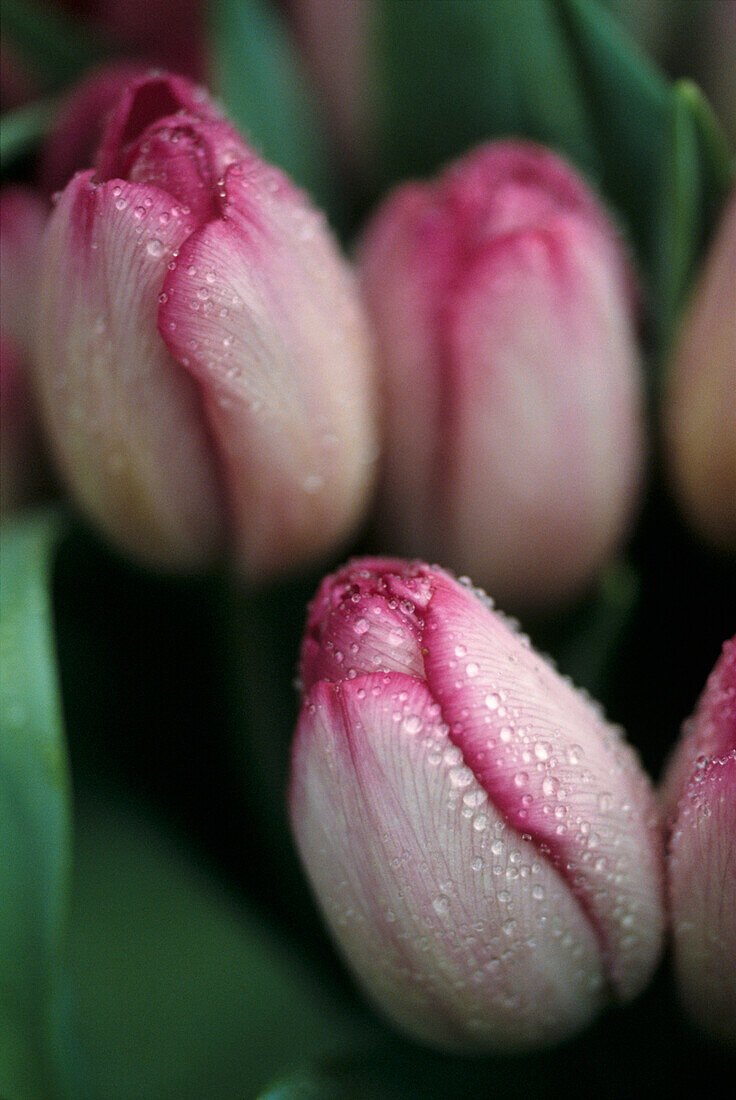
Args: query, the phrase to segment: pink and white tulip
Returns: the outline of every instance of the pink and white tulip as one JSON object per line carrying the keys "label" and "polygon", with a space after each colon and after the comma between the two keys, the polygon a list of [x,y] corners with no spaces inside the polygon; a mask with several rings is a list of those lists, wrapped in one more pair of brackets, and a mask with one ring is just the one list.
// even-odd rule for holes
{"label": "pink and white tulip", "polygon": [[665,401],[665,427],[666,449],[673,489],[684,514],[694,529],[715,546],[736,552],[736,191],[725,210],[676,342]]}
{"label": "pink and white tulip", "polygon": [[404,184],[384,203],[367,227],[359,253],[363,286],[377,333],[384,394],[384,461],[380,515],[384,544],[396,552],[441,560],[459,572],[472,575],[506,606],[536,610],[580,596],[625,537],[639,493],[643,462],[642,379],[636,338],[633,276],[615,226],[590,190],[568,164],[544,148],[520,142],[501,142],[476,149],[433,182]]}
{"label": "pink and white tulip", "polygon": [[736,1047],[736,637],[726,642],[691,719],[684,726],[682,739],[672,760],[662,790],[669,817],[670,832],[667,856],[668,889],[675,972],[681,1000],[694,1021],[707,1033]]}
{"label": "pink and white tulip", "polygon": [[63,191],[48,226],[38,308],[37,380],[45,421],[62,474],[84,510],[110,538],[141,561],[184,570],[212,563],[226,544],[244,577],[255,580],[298,566],[332,549],[360,519],[371,482],[376,451],[372,397],[372,356],[367,326],[352,275],[321,216],[283,174],[259,159],[201,91],[181,78],[163,74],[131,81],[109,118],[94,171],[80,172]]}
{"label": "pink and white tulip", "polygon": [[375,159],[376,132],[375,71],[374,45],[376,4],[373,0],[296,0],[281,0],[300,52],[321,99],[341,160],[350,171],[371,172],[371,161]]}
{"label": "pink and white tulip", "polygon": [[302,707],[291,759],[290,812],[297,848],[330,931],[366,993],[400,1028],[421,1041],[449,1050],[512,1050],[547,1045],[579,1030],[610,1000],[627,1002],[645,987],[660,954],[662,935],[661,839],[655,802],[648,780],[618,729],[547,664],[477,590],[466,587],[438,568],[386,559],[356,561],[323,582],[311,607],[301,657]]}
{"label": "pink and white tulip", "polygon": [[0,507],[4,510],[18,507],[29,502],[39,490],[44,480],[44,469],[33,401],[28,382],[28,374],[34,339],[34,307],[41,241],[49,207],[41,196],[28,188],[8,187],[0,192],[0,372]]}

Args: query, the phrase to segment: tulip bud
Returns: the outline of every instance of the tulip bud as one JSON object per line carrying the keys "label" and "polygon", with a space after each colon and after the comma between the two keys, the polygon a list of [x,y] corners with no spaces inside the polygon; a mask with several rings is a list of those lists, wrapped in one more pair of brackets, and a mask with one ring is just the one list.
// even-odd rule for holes
{"label": "tulip bud", "polygon": [[283,0],[283,4],[301,54],[323,102],[324,109],[333,132],[340,158],[349,170],[370,171],[370,159],[374,157],[376,113],[375,90],[372,85],[371,57],[369,46],[374,34],[375,0],[332,0],[328,5],[322,0]]}
{"label": "tulip bud", "polygon": [[39,195],[27,188],[9,187],[0,192],[0,363],[0,507],[5,510],[26,504],[37,492],[45,478],[33,404],[27,381],[27,374],[33,341],[33,308],[41,237],[47,216],[47,205]]}
{"label": "tulip bud", "polygon": [[380,525],[392,550],[445,561],[459,572],[472,574],[506,606],[534,608],[580,596],[619,544],[631,518],[642,471],[641,378],[633,324],[632,276],[614,227],[590,191],[568,165],[547,150],[529,144],[507,142],[481,147],[454,165],[436,183],[404,185],[387,200],[368,227],[360,253],[363,285],[377,333],[385,399],[385,448]]}
{"label": "tulip bud", "polygon": [[711,1035],[736,1046],[736,636],[724,644],[722,653],[709,677],[695,712],[683,729],[683,735],[662,785],[671,828],[666,862],[675,970],[681,1000],[695,1022]]}
{"label": "tulip bud", "polygon": [[683,512],[693,527],[713,545],[736,551],[736,196],[735,192],[730,200],[712,245],[676,342],[665,402],[665,435],[672,485]]}
{"label": "tulip bud", "polygon": [[97,172],[78,173],[62,194],[47,229],[38,311],[38,387],[48,431],[64,476],[85,511],[113,540],[141,560],[184,570],[212,562],[226,537],[243,575],[254,580],[319,556],[347,534],[364,508],[375,456],[369,336],[352,277],[323,220],[280,172],[260,161],[202,93],[182,79],[160,74],[131,82],[111,115],[99,150]]}
{"label": "tulip bud", "polygon": [[447,1049],[514,1050],[550,1044],[580,1029],[611,998],[626,1002],[645,986],[659,955],[662,923],[660,838],[653,795],[633,752],[592,703],[576,692],[482,596],[435,567],[368,558],[354,563],[324,581],[311,607],[301,658],[303,702],[293,750],[289,808],[297,847],[325,919],[365,991],[397,1025],[419,1040]]}

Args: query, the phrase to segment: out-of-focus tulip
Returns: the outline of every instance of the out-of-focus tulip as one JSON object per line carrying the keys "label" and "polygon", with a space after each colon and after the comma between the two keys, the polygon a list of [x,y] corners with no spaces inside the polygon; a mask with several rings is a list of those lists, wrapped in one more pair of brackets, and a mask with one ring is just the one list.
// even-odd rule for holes
{"label": "out-of-focus tulip", "polygon": [[27,374],[34,338],[33,319],[41,239],[48,212],[47,203],[28,188],[9,187],[0,192],[0,353],[0,506],[4,510],[29,502],[44,481],[44,470],[33,405],[27,382]]}
{"label": "out-of-focus tulip", "polygon": [[142,67],[126,62],[109,64],[94,70],[76,85],[60,107],[53,128],[43,146],[40,169],[40,184],[50,193],[63,188],[76,171],[87,168],[94,160],[109,114],[131,80],[143,75]]}
{"label": "out-of-focus tulip", "polygon": [[693,527],[715,546],[736,551],[736,196],[735,192],[724,213],[676,342],[665,402],[665,435],[672,485],[683,512]]}
{"label": "out-of-focus tulip", "polygon": [[333,935],[369,996],[402,1028],[419,1039],[444,1048],[512,1050],[551,1043],[580,1029],[611,998],[625,1002],[645,986],[659,955],[662,929],[660,836],[652,790],[631,749],[595,707],[556,673],[482,596],[435,567],[368,558],[354,563],[324,581],[311,607],[301,658],[303,704],[293,750],[289,808],[297,846],[317,899]]}
{"label": "out-of-focus tulip", "polygon": [[633,317],[633,279],[615,229],[590,191],[568,165],[544,148],[516,142],[483,146],[450,168],[436,183],[404,185],[387,200],[367,228],[360,252],[363,285],[378,337],[384,393],[385,456],[380,514],[383,542],[393,551],[441,560],[460,573],[470,573],[508,607],[533,609],[581,595],[622,540],[636,503],[642,468],[641,380]]}
{"label": "out-of-focus tulip", "polygon": [[39,296],[37,382],[47,428],[62,471],[85,511],[118,543],[141,560],[182,570],[211,562],[226,538],[240,570],[253,580],[305,562],[334,547],[362,514],[376,455],[368,330],[351,273],[320,215],[280,172],[260,161],[200,90],[173,76],[158,75],[131,82],[112,113],[100,149],[96,170],[78,174],[63,192],[49,222]]}
{"label": "out-of-focus tulip", "polygon": [[736,1046],[736,637],[726,642],[691,719],[684,725],[682,737],[662,786],[671,829],[667,855],[668,890],[676,976],[681,999],[695,1022],[711,1035]]}
{"label": "out-of-focus tulip", "polygon": [[340,158],[349,170],[369,171],[375,142],[376,105],[371,101],[374,94],[369,45],[373,30],[374,0],[332,0],[328,5],[322,0],[281,0],[306,66],[322,99],[335,139]]}

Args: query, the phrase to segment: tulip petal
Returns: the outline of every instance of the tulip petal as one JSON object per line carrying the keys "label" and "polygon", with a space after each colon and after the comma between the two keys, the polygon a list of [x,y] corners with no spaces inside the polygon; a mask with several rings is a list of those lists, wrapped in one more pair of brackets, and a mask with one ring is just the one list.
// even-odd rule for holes
{"label": "tulip petal", "polygon": [[683,726],[683,735],[671,759],[663,781],[661,795],[670,820],[676,816],[680,799],[693,774],[710,758],[725,758],[736,746],[736,636],[723,644],[722,651],[708,678],[693,715]]}
{"label": "tulip petal", "polygon": [[[527,645],[496,615],[491,616],[480,599],[444,574],[434,574],[434,593],[425,612],[425,669],[427,682],[464,760],[496,806],[514,828],[531,836],[536,847],[560,871],[596,931],[613,989],[623,1001],[643,988],[658,958],[662,926],[658,821],[653,794],[632,752],[617,729],[607,724],[596,710]],[[457,656],[461,646],[468,656]]]}
{"label": "tulip petal", "polygon": [[193,227],[190,219],[173,200],[154,187],[115,181],[95,186],[91,173],[81,173],[66,188],[48,225],[39,293],[37,387],[55,454],[84,509],[125,547],[148,562],[179,567],[207,562],[216,551],[222,520],[213,460],[194,383],[169,356],[156,330],[158,300],[167,266]]}
{"label": "tulip petal", "polygon": [[229,168],[224,185],[222,217],[190,235],[164,285],[165,300],[159,312],[159,331],[174,356],[197,380],[226,486],[236,546],[246,574],[259,576],[325,551],[355,523],[364,502],[375,456],[370,379],[371,354],[368,333],[351,278],[323,223],[281,174],[254,159]]}
{"label": "tulip petal", "polygon": [[[559,215],[541,229],[524,229],[495,239],[468,268],[443,309],[446,367],[451,374],[452,421],[464,427],[449,436],[443,482],[454,487],[439,503],[449,544],[441,548],[446,561],[460,561],[468,574],[493,576],[496,590],[515,605],[565,599],[591,583],[601,562],[620,538],[633,511],[641,470],[640,376],[627,295],[623,292],[616,263],[601,263],[611,244],[591,228]],[[559,354],[552,370],[549,359],[554,350]]]}
{"label": "tulip petal", "polygon": [[305,700],[294,746],[290,803],[294,834],[317,897],[333,933],[370,996],[412,1035],[447,1048],[512,1050],[551,1042],[575,1030],[601,1006],[606,987],[596,936],[564,877],[500,814],[463,760],[426,685],[415,678],[394,673],[358,677],[338,685],[317,683]]}
{"label": "tulip petal", "polygon": [[215,107],[205,90],[177,74],[151,72],[127,83],[108,119],[97,156],[97,177],[106,180],[124,175],[122,164],[129,145],[138,139],[147,127],[159,119],[183,111],[205,120],[222,121],[222,117]]}
{"label": "tulip petal", "polygon": [[222,121],[205,122],[182,111],[171,117],[159,119],[129,146],[121,160],[124,176],[132,182],[152,183],[187,207],[198,224],[219,216],[222,180],[229,166],[238,161],[254,159],[252,154],[229,124]]}
{"label": "tulip petal", "polygon": [[684,793],[670,842],[668,867],[676,971],[680,993],[692,1017],[710,1034],[736,1046],[736,824],[736,752],[735,748],[725,759],[714,759],[696,771]]}
{"label": "tulip petal", "polygon": [[432,590],[421,574],[414,578],[401,578],[405,564],[397,559],[362,559],[358,568],[349,567],[337,575],[326,577],[310,606],[307,626],[300,657],[301,691],[306,692],[320,679],[336,681],[362,674],[380,672],[400,672],[420,677],[424,674],[421,652],[422,624],[415,611],[429,597]]}

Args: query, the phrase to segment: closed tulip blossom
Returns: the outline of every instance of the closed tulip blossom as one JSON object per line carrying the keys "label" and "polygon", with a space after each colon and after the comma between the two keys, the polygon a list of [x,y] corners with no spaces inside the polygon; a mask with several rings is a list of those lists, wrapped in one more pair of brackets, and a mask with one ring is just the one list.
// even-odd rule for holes
{"label": "closed tulip blossom", "polygon": [[38,305],[37,385],[48,431],[62,473],[84,511],[115,542],[142,561],[173,569],[193,569],[213,562],[226,545],[244,577],[257,580],[316,558],[344,538],[360,517],[371,481],[376,451],[371,386],[372,361],[368,331],[351,273],[322,218],[282,173],[260,160],[200,90],[176,76],[152,75],[129,83],[108,120],[94,169],[77,174],[61,194],[48,226]]}
{"label": "closed tulip blossom", "polygon": [[290,812],[297,848],[328,926],[366,993],[400,1028],[423,1042],[451,1050],[508,1051],[547,1045],[574,1033],[592,1019],[609,1000],[626,1002],[644,988],[659,957],[662,932],[660,832],[652,790],[631,749],[591,702],[575,691],[481,595],[436,567],[368,558],[349,565],[323,582],[311,607],[301,657],[302,707],[292,754]]}
{"label": "closed tulip blossom", "polygon": [[385,450],[379,523],[385,545],[397,552],[441,560],[460,573],[470,573],[505,606],[537,610],[580,596],[625,537],[639,493],[643,453],[641,369],[635,334],[634,280],[617,231],[602,206],[570,166],[546,149],[522,142],[501,142],[476,149],[433,182],[405,184],[386,200],[367,227],[359,253],[362,282],[378,338],[385,413]]}
{"label": "closed tulip blossom", "polygon": [[707,1033],[736,1047],[736,636],[726,642],[691,719],[684,725],[682,738],[662,785],[670,828],[667,856],[668,891],[675,972],[681,1000],[695,1022]]}
{"label": "closed tulip blossom", "polygon": [[690,525],[714,546],[736,553],[736,196],[735,192],[724,212],[675,344],[664,404],[666,451],[674,493]]}
{"label": "closed tulip blossom", "polygon": [[326,5],[323,0],[280,0],[306,67],[322,99],[323,109],[333,131],[339,156],[345,167],[352,171],[371,172],[371,164],[376,164],[375,139],[376,116],[371,53],[376,7],[374,0],[332,0]]}

